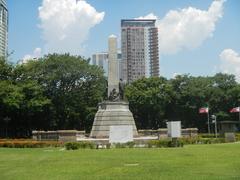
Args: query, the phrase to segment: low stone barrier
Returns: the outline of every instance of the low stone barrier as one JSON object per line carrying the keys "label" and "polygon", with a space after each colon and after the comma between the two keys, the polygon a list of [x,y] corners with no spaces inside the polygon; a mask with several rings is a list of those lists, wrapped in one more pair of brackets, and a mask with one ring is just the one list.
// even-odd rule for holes
{"label": "low stone barrier", "polygon": [[[139,136],[157,136],[160,138],[158,139],[163,138],[164,138],[168,137],[167,130],[166,128],[160,128],[162,129],[154,130],[138,130]],[[187,129],[182,129],[181,132],[182,136],[185,137],[194,137],[198,136],[198,129],[196,128],[185,128]]]}
{"label": "low stone barrier", "polygon": [[85,131],[69,130],[59,130],[57,131],[32,131],[32,138],[35,140],[41,141],[52,140],[64,142],[75,141],[77,141],[77,137],[85,137]]}

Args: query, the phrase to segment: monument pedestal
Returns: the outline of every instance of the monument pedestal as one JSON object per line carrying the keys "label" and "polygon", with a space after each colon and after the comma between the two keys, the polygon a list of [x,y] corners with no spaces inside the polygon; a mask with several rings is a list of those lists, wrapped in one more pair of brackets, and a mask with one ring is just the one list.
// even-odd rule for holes
{"label": "monument pedestal", "polygon": [[138,135],[134,119],[132,114],[129,109],[129,105],[127,102],[123,101],[112,102],[110,101],[105,101],[101,103],[99,103],[99,107],[95,117],[91,132],[90,137],[95,138],[109,138],[110,126],[132,126],[133,130],[133,136],[135,137]]}

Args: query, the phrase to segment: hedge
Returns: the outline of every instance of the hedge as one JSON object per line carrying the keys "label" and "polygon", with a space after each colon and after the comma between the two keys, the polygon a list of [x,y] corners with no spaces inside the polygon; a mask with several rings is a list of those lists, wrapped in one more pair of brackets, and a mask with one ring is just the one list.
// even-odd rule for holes
{"label": "hedge", "polygon": [[1,139],[0,142],[0,147],[15,148],[35,148],[52,147],[58,147],[63,146],[63,143],[56,141],[36,141],[32,140],[16,139],[11,140],[7,139]]}

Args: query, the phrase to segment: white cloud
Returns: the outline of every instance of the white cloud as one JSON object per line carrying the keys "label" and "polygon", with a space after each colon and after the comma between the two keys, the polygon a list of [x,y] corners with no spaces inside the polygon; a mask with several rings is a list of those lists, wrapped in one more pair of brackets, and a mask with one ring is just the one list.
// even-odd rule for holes
{"label": "white cloud", "polygon": [[26,63],[30,60],[34,60],[41,57],[42,55],[42,49],[40,48],[35,48],[32,54],[29,54],[25,55],[19,63]]}
{"label": "white cloud", "polygon": [[152,13],[149,14],[145,16],[141,16],[137,18],[134,19],[157,19],[158,17]]}
{"label": "white cloud", "polygon": [[231,49],[224,49],[220,54],[219,56],[221,60],[220,70],[224,73],[233,74],[236,76],[236,79],[239,83],[240,81],[240,55],[238,53]]}
{"label": "white cloud", "polygon": [[177,72],[173,73],[172,79],[173,77],[173,79],[177,77],[177,76],[181,76],[183,74],[179,73],[175,73]]}
{"label": "white cloud", "polygon": [[192,49],[197,47],[201,45],[207,38],[212,37],[214,32],[217,21],[222,17],[223,13],[223,4],[225,0],[214,0],[208,9],[209,10],[202,10],[192,7],[176,10],[171,10],[161,19],[160,19],[152,13],[151,13],[144,17],[139,18],[157,19],[157,25],[159,29],[159,44],[160,54],[171,54],[176,53],[184,49]]}
{"label": "white cloud", "polygon": [[94,26],[102,21],[105,13],[103,12],[100,13],[96,11],[96,9],[89,4],[83,0],[43,0],[41,7],[39,9],[40,27],[42,30],[43,39],[46,41],[45,51],[49,53],[57,52],[58,53],[62,53],[69,52],[73,54],[78,54],[81,52],[81,48],[83,48],[83,43],[87,38],[89,32]]}

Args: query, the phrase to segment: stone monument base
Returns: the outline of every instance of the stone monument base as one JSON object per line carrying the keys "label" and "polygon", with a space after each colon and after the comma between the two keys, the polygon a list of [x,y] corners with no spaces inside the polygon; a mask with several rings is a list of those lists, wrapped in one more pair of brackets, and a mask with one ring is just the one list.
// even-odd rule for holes
{"label": "stone monument base", "polygon": [[112,101],[105,101],[101,103],[99,103],[99,107],[97,113],[96,113],[93,125],[91,132],[90,137],[95,138],[109,138],[110,126],[132,126],[133,130],[133,135],[134,137],[138,136],[138,135],[134,119],[132,114],[129,109],[129,103],[124,101],[110,102]]}

